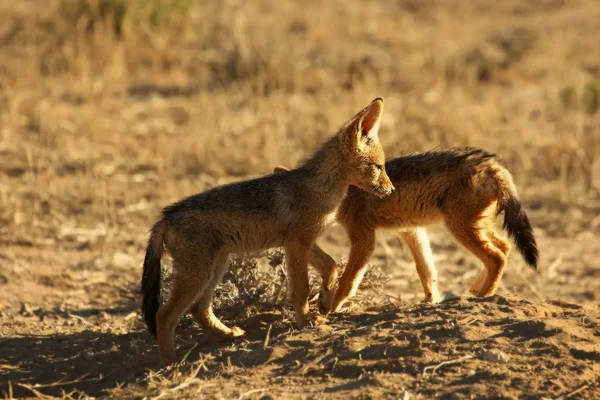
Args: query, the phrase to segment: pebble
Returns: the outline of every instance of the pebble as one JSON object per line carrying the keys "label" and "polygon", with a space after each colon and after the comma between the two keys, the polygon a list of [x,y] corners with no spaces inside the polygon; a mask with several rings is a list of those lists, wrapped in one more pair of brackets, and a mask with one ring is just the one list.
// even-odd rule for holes
{"label": "pebble", "polygon": [[495,363],[505,363],[509,361],[510,359],[506,354],[498,350],[493,349],[487,351],[482,354],[482,358],[483,360]]}
{"label": "pebble", "polygon": [[19,313],[20,315],[24,316],[29,317],[33,315],[33,311],[32,307],[29,304],[25,303],[21,303],[21,307]]}

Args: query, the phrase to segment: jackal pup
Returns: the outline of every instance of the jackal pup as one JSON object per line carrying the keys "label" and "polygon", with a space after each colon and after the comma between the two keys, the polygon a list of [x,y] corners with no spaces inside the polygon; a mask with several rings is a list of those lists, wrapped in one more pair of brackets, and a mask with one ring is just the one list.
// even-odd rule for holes
{"label": "jackal pup", "polygon": [[[351,243],[351,247],[347,266],[333,295],[321,292],[320,308],[323,313],[339,311],[346,300],[354,295],[366,271],[366,264],[375,247],[375,229],[395,229],[408,246],[413,256],[427,302],[436,303],[441,300],[437,285],[437,274],[427,234],[424,226],[432,223],[443,222],[456,239],[482,261],[485,267],[471,287],[471,292],[480,297],[493,295],[496,291],[507,261],[510,245],[497,235],[493,228],[493,217],[504,210],[504,228],[513,239],[528,265],[537,269],[538,251],[530,222],[520,202],[511,174],[496,160],[494,155],[477,148],[442,148],[433,151],[395,158],[386,162],[386,169],[396,190],[393,195],[380,199],[351,187],[336,216],[337,221],[345,228]],[[335,261],[315,243],[312,250],[310,263],[325,272],[336,268]],[[286,171],[284,167],[276,167],[275,172]]]}
{"label": "jackal pup", "polygon": [[[203,193],[192,196],[165,208],[161,219],[153,226],[146,253],[142,281],[142,312],[149,331],[157,338],[161,360],[165,365],[175,360],[174,331],[180,316],[189,308],[195,319],[206,329],[223,337],[235,337],[245,334],[239,327],[228,328],[214,314],[212,308],[213,293],[226,271],[229,253],[243,253],[283,246],[286,254],[290,300],[295,311],[297,325],[302,326],[308,322],[308,300],[309,290],[307,268],[311,247],[329,219],[334,217],[350,185],[354,185],[368,191],[378,197],[389,195],[394,189],[385,171],[385,156],[377,135],[383,111],[383,100],[379,97],[350,120],[311,157],[296,169],[255,179],[217,187]],[[173,258],[174,279],[171,293],[164,305],[160,306],[161,259],[165,249]],[[332,290],[337,277],[335,269],[324,272],[323,290]]]}

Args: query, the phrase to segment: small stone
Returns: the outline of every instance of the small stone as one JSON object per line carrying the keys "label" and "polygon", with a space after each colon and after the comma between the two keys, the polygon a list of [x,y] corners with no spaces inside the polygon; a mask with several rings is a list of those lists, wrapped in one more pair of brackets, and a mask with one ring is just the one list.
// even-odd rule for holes
{"label": "small stone", "polygon": [[30,305],[26,303],[21,303],[21,307],[19,313],[20,315],[25,316],[32,316],[32,309]]}
{"label": "small stone", "polygon": [[490,350],[489,350],[482,354],[482,358],[483,360],[495,363],[505,363],[509,361],[510,359],[506,354],[498,350],[494,349]]}
{"label": "small stone", "polygon": [[469,377],[474,376],[476,373],[477,372],[473,369],[470,370],[465,374]]}

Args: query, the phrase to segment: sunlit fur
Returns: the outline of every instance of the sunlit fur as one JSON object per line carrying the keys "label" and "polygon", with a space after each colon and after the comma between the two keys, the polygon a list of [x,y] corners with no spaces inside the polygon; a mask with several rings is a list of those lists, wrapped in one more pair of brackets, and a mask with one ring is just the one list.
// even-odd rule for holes
{"label": "sunlit fur", "polygon": [[[383,199],[378,198],[351,187],[337,214],[337,221],[345,228],[351,243],[348,264],[340,280],[335,294],[323,290],[320,301],[321,312],[339,311],[345,301],[353,295],[358,288],[366,269],[366,264],[375,247],[375,231],[381,228],[394,229],[407,245],[412,253],[425,295],[425,301],[435,303],[441,300],[437,285],[437,274],[425,226],[432,223],[443,222],[456,239],[482,261],[485,268],[472,285],[471,292],[478,296],[489,296],[495,293],[505,266],[510,247],[508,243],[497,235],[493,228],[493,217],[504,210],[504,227],[514,240],[519,251],[530,266],[537,268],[538,252],[532,228],[519,200],[511,175],[491,154],[479,149],[469,148],[446,148],[423,153],[395,158],[386,163],[386,170],[396,189],[395,193]],[[335,269],[335,261],[315,244],[310,262],[322,270]],[[285,170],[278,166],[277,171]]]}
{"label": "sunlit fur", "polygon": [[[225,273],[229,254],[250,252],[281,246],[285,247],[290,299],[295,311],[297,324],[302,327],[308,320],[308,296],[309,292],[307,268],[312,245],[329,220],[333,219],[350,185],[356,185],[374,194],[377,198],[391,194],[393,187],[384,170],[373,172],[374,166],[384,164],[385,158],[377,133],[383,111],[383,100],[378,98],[349,121],[312,156],[297,168],[286,172],[217,187],[164,208],[162,219],[153,227],[147,250],[142,281],[143,313],[148,329],[157,337],[162,363],[170,363],[175,360],[174,331],[179,318],[192,304],[191,313],[204,328],[224,337],[236,337],[244,333],[239,327],[226,327],[212,312],[213,292]],[[165,249],[172,257],[174,273],[172,290],[164,305],[160,306],[160,260]],[[325,289],[332,290],[337,277],[334,270],[323,273]]]}

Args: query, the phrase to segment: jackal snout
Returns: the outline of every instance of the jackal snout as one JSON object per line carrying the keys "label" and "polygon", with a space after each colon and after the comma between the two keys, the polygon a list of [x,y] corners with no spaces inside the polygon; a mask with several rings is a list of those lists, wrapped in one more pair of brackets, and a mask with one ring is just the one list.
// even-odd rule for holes
{"label": "jackal snout", "polygon": [[369,170],[363,172],[364,179],[360,182],[356,182],[356,186],[381,198],[385,197],[391,194],[395,189],[385,170],[384,164],[374,163],[369,168]]}
{"label": "jackal snout", "polygon": [[385,170],[385,158],[380,146],[375,146],[368,149],[368,162],[362,164],[363,166],[355,178],[354,184],[360,188],[379,197],[384,197],[390,195],[395,189]]}
{"label": "jackal snout", "polygon": [[387,196],[391,194],[395,191],[395,187],[393,185],[384,168],[382,168],[379,179],[377,183],[374,187],[375,192],[379,197],[383,197]]}

